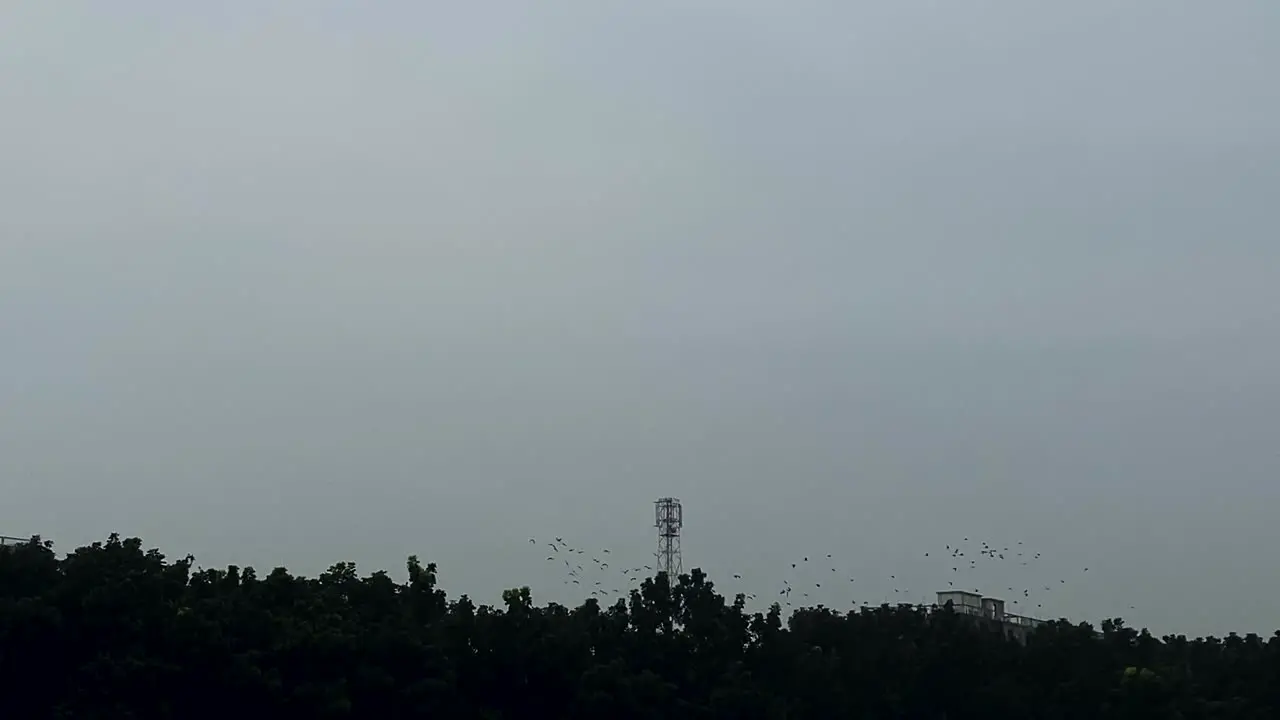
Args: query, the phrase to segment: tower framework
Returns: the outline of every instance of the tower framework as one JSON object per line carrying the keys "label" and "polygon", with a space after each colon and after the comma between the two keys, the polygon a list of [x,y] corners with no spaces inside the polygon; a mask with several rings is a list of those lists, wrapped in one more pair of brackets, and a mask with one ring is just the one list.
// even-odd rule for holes
{"label": "tower framework", "polygon": [[655,526],[658,532],[658,565],[659,571],[666,574],[669,582],[674,583],[682,572],[681,531],[683,523],[682,505],[679,499],[671,497],[664,497],[655,501]]}

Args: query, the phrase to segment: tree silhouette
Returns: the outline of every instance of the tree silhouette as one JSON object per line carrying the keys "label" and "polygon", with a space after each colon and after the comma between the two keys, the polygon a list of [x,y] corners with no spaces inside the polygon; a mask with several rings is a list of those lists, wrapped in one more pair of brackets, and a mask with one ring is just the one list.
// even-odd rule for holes
{"label": "tree silhouette", "polygon": [[280,567],[261,577],[252,568],[194,569],[194,558],[170,561],[138,540],[113,536],[60,558],[39,538],[0,551],[0,708],[14,718],[225,718],[233,714],[317,718],[948,718],[1280,718],[1280,636],[1154,637],[1113,618],[1094,626],[1057,621],[1039,627],[1022,643],[950,609],[884,605],[853,612],[804,607],[785,618],[777,603],[764,612],[748,613],[742,593],[726,600],[697,568],[672,583],[656,574],[610,607],[591,597],[576,608],[536,604],[528,588],[508,589],[496,606],[478,605],[465,595],[451,600],[437,585],[437,567],[409,557],[403,583],[380,571],[362,577],[351,563],[337,563],[315,578],[299,577]]}

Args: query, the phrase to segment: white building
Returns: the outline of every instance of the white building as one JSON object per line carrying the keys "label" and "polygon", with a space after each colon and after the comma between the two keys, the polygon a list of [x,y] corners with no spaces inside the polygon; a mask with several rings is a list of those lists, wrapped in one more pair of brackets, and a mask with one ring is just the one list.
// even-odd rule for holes
{"label": "white building", "polygon": [[992,597],[985,597],[978,593],[958,590],[948,590],[937,592],[937,605],[941,608],[950,603],[954,612],[998,623],[1003,627],[1006,634],[1025,642],[1026,633],[1043,623],[1044,620],[1006,613],[1004,600]]}

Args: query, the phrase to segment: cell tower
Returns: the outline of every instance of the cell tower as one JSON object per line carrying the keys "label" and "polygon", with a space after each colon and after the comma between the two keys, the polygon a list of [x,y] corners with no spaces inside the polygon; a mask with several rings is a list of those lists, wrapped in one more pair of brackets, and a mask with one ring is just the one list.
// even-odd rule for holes
{"label": "cell tower", "polygon": [[681,538],[680,533],[682,526],[682,506],[680,500],[672,497],[666,497],[655,500],[655,526],[658,531],[658,569],[667,575],[668,581],[674,584],[682,571]]}

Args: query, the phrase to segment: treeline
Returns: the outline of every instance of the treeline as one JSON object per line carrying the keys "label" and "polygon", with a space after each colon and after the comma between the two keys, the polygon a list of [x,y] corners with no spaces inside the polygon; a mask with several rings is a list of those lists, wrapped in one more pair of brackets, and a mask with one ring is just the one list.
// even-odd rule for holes
{"label": "treeline", "polygon": [[1280,632],[1271,637],[1157,638],[1109,619],[1099,627],[1050,622],[1021,645],[949,611],[930,613],[888,606],[851,613],[806,608],[785,619],[776,604],[768,613],[747,613],[741,596],[726,601],[697,569],[671,586],[659,575],[610,608],[589,600],[577,608],[535,605],[527,588],[506,591],[499,606],[478,605],[465,596],[451,599],[437,585],[436,568],[410,557],[404,583],[380,572],[361,577],[352,564],[338,563],[315,579],[296,576],[281,568],[261,576],[251,568],[195,571],[190,557],[174,562],[136,540],[114,537],[59,558],[39,540],[0,551],[0,718],[420,718],[656,718],[899,718],[953,720],[968,718],[1280,718]]}

